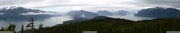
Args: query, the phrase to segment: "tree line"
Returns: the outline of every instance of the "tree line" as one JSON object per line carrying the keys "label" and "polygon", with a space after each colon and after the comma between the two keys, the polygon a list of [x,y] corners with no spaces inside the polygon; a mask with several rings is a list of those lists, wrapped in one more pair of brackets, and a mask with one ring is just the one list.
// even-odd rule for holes
{"label": "tree line", "polygon": [[[161,18],[150,20],[134,21],[124,19],[120,19],[116,18],[117,19],[111,18],[107,18],[109,19],[94,19],[80,22],[76,23],[68,24],[60,24],[50,27],[43,27],[43,25],[41,24],[38,29],[32,28],[34,29],[33,33],[82,33],[84,31],[97,31],[99,33],[166,33],[166,31],[180,31],[180,18]],[[19,33],[31,33],[31,29],[24,30],[24,28],[22,28],[21,32],[16,32]],[[6,29],[4,28],[2,29],[0,30],[2,30]]]}
{"label": "tree line", "polygon": [[166,31],[180,31],[180,18],[160,18],[152,20],[146,20],[138,21],[134,21],[123,19],[119,19],[115,18],[117,19],[94,19],[80,22],[76,23],[68,24],[62,24],[56,25],[52,27],[45,27],[41,29],[35,29],[35,33],[82,33],[84,31],[97,31],[99,33],[166,33]]}

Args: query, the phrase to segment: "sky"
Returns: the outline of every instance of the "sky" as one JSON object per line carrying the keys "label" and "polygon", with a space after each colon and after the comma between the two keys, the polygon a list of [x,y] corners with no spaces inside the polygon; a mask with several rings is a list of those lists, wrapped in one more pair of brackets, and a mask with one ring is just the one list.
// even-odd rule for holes
{"label": "sky", "polygon": [[47,11],[63,12],[68,12],[72,10],[85,10],[95,12],[98,10],[107,10],[111,11],[124,10],[135,12],[141,9],[153,7],[160,6],[165,7],[169,7],[180,8],[180,4],[177,3],[180,3],[180,0],[0,0],[0,5],[1,5],[0,7],[4,7],[15,6],[20,6],[28,8],[33,8],[42,10]]}

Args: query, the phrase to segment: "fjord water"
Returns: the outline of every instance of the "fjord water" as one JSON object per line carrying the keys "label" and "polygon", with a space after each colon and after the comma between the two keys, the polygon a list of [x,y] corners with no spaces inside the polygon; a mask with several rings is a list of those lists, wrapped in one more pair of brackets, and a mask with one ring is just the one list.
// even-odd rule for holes
{"label": "fjord water", "polygon": [[[42,24],[43,24],[44,27],[50,27],[58,24],[62,24],[64,22],[62,21],[72,20],[74,19],[68,16],[60,16],[58,17],[53,17],[43,20],[39,20],[33,19],[35,20],[34,23],[36,24],[34,24],[37,29],[39,25]],[[25,29],[26,29],[26,25],[29,23],[28,20],[23,21],[19,22],[12,21],[2,20],[0,22],[0,29],[2,27],[6,28],[5,27],[9,26],[10,23],[14,23],[16,26],[16,31],[18,31],[22,28],[21,27],[23,23]]]}
{"label": "fjord water", "polygon": [[[57,16],[59,17],[54,17],[48,18],[44,20],[36,20],[35,18],[35,27],[38,28],[40,24],[43,24],[44,27],[49,27],[59,24],[63,24],[63,21],[73,20],[73,18],[69,16]],[[9,26],[10,23],[15,23],[16,27],[16,31],[18,31],[22,28],[21,27],[23,23],[25,29],[27,28],[25,27],[28,23],[28,20],[20,22],[9,21],[5,20],[1,20],[0,23],[0,29],[1,27],[5,27]],[[113,18],[118,18],[130,20],[136,21],[143,20],[150,20],[154,18],[141,17],[137,17],[132,14],[127,15],[121,16],[119,15],[107,16]]]}

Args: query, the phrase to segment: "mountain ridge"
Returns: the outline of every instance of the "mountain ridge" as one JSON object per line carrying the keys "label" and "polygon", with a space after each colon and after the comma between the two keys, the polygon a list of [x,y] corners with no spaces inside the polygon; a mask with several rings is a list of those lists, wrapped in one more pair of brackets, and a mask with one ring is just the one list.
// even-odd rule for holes
{"label": "mountain ridge", "polygon": [[0,20],[5,20],[18,21],[25,21],[31,18],[33,18],[37,20],[44,20],[44,19],[56,16],[57,15],[58,16],[60,16],[55,13],[44,11],[37,9],[33,9],[21,7],[17,7],[13,6],[11,7],[5,7],[1,9],[0,10],[0,17],[1,19]]}
{"label": "mountain ridge", "polygon": [[180,15],[180,10],[179,10],[175,8],[171,8],[159,7],[155,7],[153,8],[143,9],[139,11],[137,11],[139,12],[135,14],[135,16],[144,17],[158,18],[167,18],[178,17],[179,19]]}

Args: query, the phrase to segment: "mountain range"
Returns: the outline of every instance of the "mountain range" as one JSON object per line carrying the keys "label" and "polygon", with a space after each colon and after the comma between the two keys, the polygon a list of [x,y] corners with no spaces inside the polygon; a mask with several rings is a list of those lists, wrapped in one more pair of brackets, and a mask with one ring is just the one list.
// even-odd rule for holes
{"label": "mountain range", "polygon": [[106,10],[100,10],[95,13],[98,14],[102,16],[108,16],[115,15],[113,13]]}
{"label": "mountain range", "polygon": [[120,11],[112,12],[116,15],[125,15],[130,14],[130,12],[123,10],[118,10]]}
{"label": "mountain range", "polygon": [[101,15],[102,16],[107,16],[118,15],[122,16],[130,14],[130,12],[123,10],[115,11],[111,12],[106,10],[100,10],[94,13]]}
{"label": "mountain range", "polygon": [[20,21],[29,20],[27,19],[33,18],[37,20],[42,20],[47,18],[52,17],[56,15],[56,13],[52,12],[43,11],[38,9],[33,9],[21,7],[17,7],[14,6],[10,7],[5,7],[0,9],[0,20],[7,20],[16,21]]}
{"label": "mountain range", "polygon": [[83,10],[73,10],[75,11],[71,11],[65,14],[66,15],[70,16],[74,18],[74,20],[71,20],[63,22],[63,24],[66,24],[75,23],[88,20],[93,19],[101,19],[108,18],[110,18],[105,16],[119,15],[126,15],[131,12],[125,11],[118,11],[114,13],[112,12],[110,12],[106,10],[100,10],[94,13],[95,12],[90,12]]}
{"label": "mountain range", "polygon": [[65,14],[66,15],[68,15],[74,17],[83,18],[87,19],[91,19],[100,15],[97,14],[92,12],[90,12],[83,10],[74,10],[76,11],[71,11]]}
{"label": "mountain range", "polygon": [[171,8],[159,7],[155,7],[153,8],[144,9],[140,10],[136,15],[135,13],[135,16],[144,17],[158,18],[167,18],[178,17],[179,19],[180,15],[180,10],[179,10],[175,8]]}
{"label": "mountain range", "polygon": [[[0,20],[16,20],[14,21],[19,20],[27,20],[31,18],[34,18],[38,20],[42,20],[50,17],[57,16],[57,14],[58,14],[59,17],[60,12],[59,14],[57,13],[55,12],[50,12],[44,11],[37,9],[33,9],[21,7],[17,7],[13,6],[12,7],[8,7],[0,8],[0,17],[1,19]],[[176,17],[180,17],[180,10],[176,9],[177,8],[172,8],[158,7],[153,7],[155,8],[151,8],[143,9],[139,11],[137,11],[139,12],[133,15],[140,17],[144,17],[159,18],[167,18]],[[83,10],[73,10],[75,11],[71,11],[65,14],[66,15],[68,15],[74,17],[74,19],[78,19],[76,20],[80,19],[78,20],[82,19],[86,20],[94,18],[98,16],[104,16],[119,15],[125,15],[130,14],[130,12],[123,10],[116,11],[112,12],[105,10],[100,10],[94,13],[95,12],[90,12]]]}

